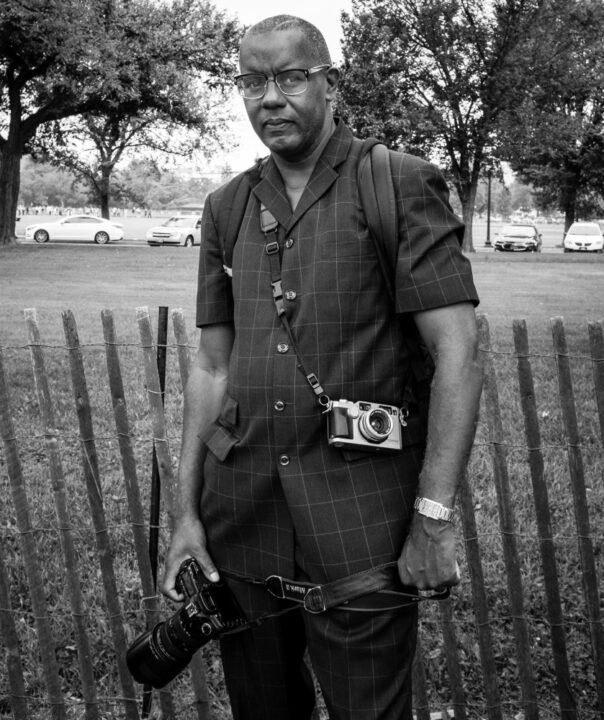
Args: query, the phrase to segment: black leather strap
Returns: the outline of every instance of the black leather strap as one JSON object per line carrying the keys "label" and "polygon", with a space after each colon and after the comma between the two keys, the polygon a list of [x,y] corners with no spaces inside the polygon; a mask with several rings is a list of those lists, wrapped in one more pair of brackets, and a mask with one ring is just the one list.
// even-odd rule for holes
{"label": "black leather strap", "polygon": [[[264,579],[240,575],[222,570],[225,576],[235,581],[251,583],[264,586],[269,593],[278,599],[286,600],[301,606],[308,612],[317,614],[335,608],[344,608],[352,602],[378,592],[385,596],[375,603],[376,607],[371,607],[364,603],[362,607],[352,608],[361,611],[372,611],[402,608],[424,600],[435,599],[444,599],[449,596],[450,588],[428,594],[422,594],[411,588],[407,591],[401,589],[396,562],[391,562],[324,584],[319,584],[289,579],[278,575],[272,575]],[[282,613],[282,611],[262,616],[257,622]]]}

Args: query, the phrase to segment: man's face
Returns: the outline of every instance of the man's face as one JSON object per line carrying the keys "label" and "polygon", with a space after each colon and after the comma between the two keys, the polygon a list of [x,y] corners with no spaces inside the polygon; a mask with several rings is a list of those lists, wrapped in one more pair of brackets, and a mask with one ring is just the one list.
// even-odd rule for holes
{"label": "man's face", "polygon": [[[299,95],[289,96],[283,94],[273,81],[269,81],[264,97],[256,100],[245,100],[246,111],[255,131],[264,144],[274,153],[291,162],[300,161],[309,156],[332,130],[332,115],[328,101],[334,99],[337,86],[337,72],[333,70],[314,73],[308,77],[308,86],[305,92]],[[283,30],[248,36],[242,42],[240,50],[240,73],[262,73],[271,78],[274,74],[287,69],[312,67],[319,64],[305,48],[301,33],[296,30]]]}

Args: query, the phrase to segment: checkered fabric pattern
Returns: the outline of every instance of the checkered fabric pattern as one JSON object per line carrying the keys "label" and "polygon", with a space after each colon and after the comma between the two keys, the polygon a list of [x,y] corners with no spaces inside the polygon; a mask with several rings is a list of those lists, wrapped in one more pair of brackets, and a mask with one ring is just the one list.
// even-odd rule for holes
{"label": "checkered fabric pattern", "polygon": [[337,450],[327,445],[326,419],[297,365],[297,358],[276,313],[271,292],[269,263],[259,219],[259,205],[262,201],[278,220],[285,308],[307,370],[315,372],[330,398],[400,404],[409,368],[398,315],[466,301],[477,302],[470,265],[459,249],[463,226],[449,208],[446,185],[437,168],[413,156],[392,152],[393,175],[400,206],[400,240],[396,269],[396,304],[392,307],[360,203],[355,176],[361,143],[340,122],[318,163],[297,208],[292,212],[280,175],[272,159],[251,194],[233,253],[232,282],[225,273],[214,219],[225,194],[224,188],[211,195],[206,204],[199,272],[197,325],[232,321],[236,332],[230,364],[227,395],[217,436],[209,441],[200,512],[208,533],[210,550],[219,565],[233,572],[261,577],[276,572],[293,578],[298,566],[315,582],[335,579],[398,558],[409,523],[422,456],[422,445],[412,445],[399,454],[381,456]]}
{"label": "checkered fabric pattern", "polygon": [[[412,720],[411,672],[417,629],[417,607],[411,607],[402,611],[390,612],[359,612],[340,610],[314,615],[298,609],[270,620],[253,629],[221,639],[221,653],[234,719],[239,720],[310,720],[315,702],[314,688],[303,660],[307,643],[314,673],[321,687],[331,720]],[[273,612],[283,609],[283,602],[273,599],[260,587],[246,583],[233,583],[233,589],[242,605],[256,608],[257,612]]]}

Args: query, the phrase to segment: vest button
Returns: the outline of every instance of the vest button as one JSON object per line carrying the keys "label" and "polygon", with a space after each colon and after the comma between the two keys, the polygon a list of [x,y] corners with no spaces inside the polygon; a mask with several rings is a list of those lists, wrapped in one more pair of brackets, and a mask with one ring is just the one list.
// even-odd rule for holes
{"label": "vest button", "polygon": [[286,406],[285,402],[281,400],[277,400],[274,404],[274,409],[279,412],[283,412]]}
{"label": "vest button", "polygon": [[292,301],[296,299],[297,295],[298,294],[294,291],[290,290],[285,293],[285,296],[288,301]]}
{"label": "vest button", "polygon": [[279,458],[279,464],[283,466],[287,466],[290,462],[290,457],[286,454],[282,454]]}
{"label": "vest button", "polygon": [[287,353],[289,349],[289,345],[285,343],[278,343],[277,348],[278,352],[282,354]]}

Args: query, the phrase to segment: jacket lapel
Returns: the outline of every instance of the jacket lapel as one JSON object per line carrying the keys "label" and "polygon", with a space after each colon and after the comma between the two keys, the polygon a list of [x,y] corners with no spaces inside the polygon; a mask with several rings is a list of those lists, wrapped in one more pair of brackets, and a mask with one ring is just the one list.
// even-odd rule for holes
{"label": "jacket lapel", "polygon": [[287,234],[309,208],[326,193],[338,177],[337,167],[346,159],[353,138],[351,132],[340,121],[333,135],[316,165],[309,181],[293,214],[285,190],[284,183],[272,157],[269,159],[262,179],[253,189],[253,193],[271,212]]}

